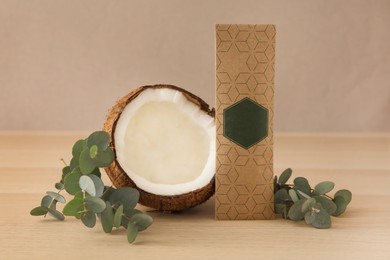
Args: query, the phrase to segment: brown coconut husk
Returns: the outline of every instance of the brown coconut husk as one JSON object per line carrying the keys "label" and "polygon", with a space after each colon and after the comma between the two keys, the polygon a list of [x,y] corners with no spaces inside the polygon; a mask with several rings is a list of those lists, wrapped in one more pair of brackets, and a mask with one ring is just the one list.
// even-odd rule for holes
{"label": "brown coconut husk", "polygon": [[[170,196],[165,196],[153,194],[140,189],[130,178],[115,159],[105,170],[113,184],[116,188],[127,187],[132,187],[137,189],[140,193],[139,203],[148,207],[150,207],[160,211],[181,211],[198,205],[208,200],[215,193],[215,178],[212,179],[209,184],[204,187],[185,194]],[[107,117],[103,130],[109,133],[110,137],[110,146],[115,150],[114,134],[117,121],[125,107],[143,91],[147,89],[159,89],[164,88],[173,89],[179,91],[191,102],[197,105],[202,110],[210,116],[215,117],[215,109],[210,109],[208,104],[200,98],[193,94],[181,88],[171,85],[152,85],[139,87],[117,101],[117,102],[112,108]]]}

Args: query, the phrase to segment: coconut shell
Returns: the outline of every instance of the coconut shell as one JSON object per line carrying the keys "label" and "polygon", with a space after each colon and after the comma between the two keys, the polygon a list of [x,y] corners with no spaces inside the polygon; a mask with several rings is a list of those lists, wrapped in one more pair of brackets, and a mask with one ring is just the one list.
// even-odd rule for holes
{"label": "coconut shell", "polygon": [[[153,208],[160,211],[181,211],[198,205],[208,200],[215,193],[215,178],[212,178],[209,184],[200,189],[195,190],[191,192],[179,195],[169,196],[156,195],[140,189],[130,178],[122,168],[116,159],[105,170],[110,179],[115,187],[119,188],[124,187],[132,187],[137,189],[140,193],[139,203],[145,206]],[[214,109],[210,109],[208,104],[200,98],[193,94],[181,88],[171,85],[152,85],[139,87],[117,101],[117,102],[112,108],[107,117],[103,130],[109,133],[110,137],[110,145],[113,149],[115,154],[115,149],[114,134],[117,121],[125,107],[143,91],[147,89],[159,89],[164,88],[173,89],[179,91],[191,102],[198,106],[210,116],[215,117],[215,113]]]}

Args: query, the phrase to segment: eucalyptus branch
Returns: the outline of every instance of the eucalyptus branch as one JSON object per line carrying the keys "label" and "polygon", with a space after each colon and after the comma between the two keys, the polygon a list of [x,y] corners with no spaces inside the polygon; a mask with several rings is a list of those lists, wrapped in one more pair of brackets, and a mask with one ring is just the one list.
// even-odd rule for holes
{"label": "eucalyptus branch", "polygon": [[[127,237],[129,243],[135,242],[138,232],[143,231],[151,225],[153,221],[151,217],[134,208],[136,207],[139,197],[139,193],[136,189],[130,188],[124,188],[116,189],[111,186],[104,186],[99,168],[108,167],[115,158],[113,150],[109,145],[109,137],[108,133],[101,131],[96,131],[87,138],[79,140],[75,143],[72,149],[72,158],[69,165],[62,158],[61,160],[65,166],[62,170],[61,180],[54,185],[58,192],[49,191],[42,199],[41,205],[31,210],[30,214],[34,216],[42,216],[46,217],[48,213],[59,220],[64,220],[66,216],[73,216],[81,220],[85,226],[91,228],[95,226],[98,218],[100,219],[104,232],[110,233],[114,227],[118,228],[123,227],[127,229]],[[64,197],[60,193],[64,190],[75,197],[67,203]],[[56,209],[57,202],[66,204],[61,212]],[[110,206],[112,205],[118,205],[118,207]]]}
{"label": "eucalyptus branch", "polygon": [[285,218],[297,221],[304,219],[306,223],[318,228],[327,228],[331,227],[331,216],[338,216],[345,212],[346,209],[352,198],[352,193],[348,190],[344,189],[337,191],[333,197],[326,194],[331,191],[332,191],[335,185],[333,182],[329,181],[320,182],[312,189],[307,179],[303,177],[299,177],[295,178],[293,184],[286,184],[292,175],[292,171],[289,167],[281,174],[279,178],[275,175],[274,180],[274,191],[275,195],[274,199],[275,205],[275,212],[282,215]]}

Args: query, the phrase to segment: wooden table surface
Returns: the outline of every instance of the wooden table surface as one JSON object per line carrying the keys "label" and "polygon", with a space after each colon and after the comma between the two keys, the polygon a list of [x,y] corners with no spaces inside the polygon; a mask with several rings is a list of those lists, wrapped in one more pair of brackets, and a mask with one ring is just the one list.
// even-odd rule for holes
{"label": "wooden table surface", "polygon": [[[346,188],[352,191],[353,199],[347,211],[341,217],[332,219],[333,225],[331,229],[321,230],[310,227],[301,222],[294,222],[280,219],[265,221],[214,221],[214,199],[210,199],[207,203],[179,214],[166,214],[151,212],[154,222],[150,228],[139,235],[135,244],[131,245],[127,243],[125,230],[118,230],[110,234],[104,234],[99,223],[94,229],[85,228],[80,221],[69,217],[64,221],[57,221],[50,218],[33,217],[29,215],[29,211],[40,203],[41,198],[47,190],[54,190],[53,184],[60,178],[60,172],[63,165],[59,158],[69,160],[72,144],[78,139],[84,137],[87,133],[0,132],[0,259],[185,259],[371,259],[390,259],[390,134],[275,134],[275,173],[279,174],[284,168],[293,167],[293,177],[302,176],[307,177],[311,185],[324,180],[330,180],[336,182],[336,189]],[[108,178],[104,176],[104,182],[109,183]],[[140,206],[140,210],[148,210]]]}

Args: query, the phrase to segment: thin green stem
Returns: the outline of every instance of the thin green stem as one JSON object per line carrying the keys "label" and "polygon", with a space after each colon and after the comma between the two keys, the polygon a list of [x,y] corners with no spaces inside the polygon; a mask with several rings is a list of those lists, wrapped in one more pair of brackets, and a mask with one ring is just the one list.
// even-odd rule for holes
{"label": "thin green stem", "polygon": [[65,166],[66,168],[68,166],[64,159],[62,157],[61,160]]}

